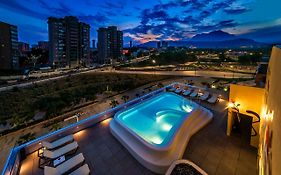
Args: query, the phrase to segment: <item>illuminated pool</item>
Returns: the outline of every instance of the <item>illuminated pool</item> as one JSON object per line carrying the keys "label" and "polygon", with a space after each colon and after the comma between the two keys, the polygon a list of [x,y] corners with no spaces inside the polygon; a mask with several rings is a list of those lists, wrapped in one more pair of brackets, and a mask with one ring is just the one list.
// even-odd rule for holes
{"label": "illuminated pool", "polygon": [[110,128],[111,132],[129,151],[142,165],[155,172],[160,173],[164,173],[173,161],[181,158],[190,137],[194,133],[204,126],[208,122],[212,119],[212,115],[209,111],[195,103],[186,99],[181,96],[171,92],[163,92],[161,93],[130,107],[115,114],[114,119],[110,124]]}
{"label": "illuminated pool", "polygon": [[115,119],[116,118],[124,124],[143,139],[148,142],[155,145],[163,145],[167,144],[172,136],[176,129],[188,115],[193,109],[191,102],[173,93],[166,92],[144,102],[116,115]]}

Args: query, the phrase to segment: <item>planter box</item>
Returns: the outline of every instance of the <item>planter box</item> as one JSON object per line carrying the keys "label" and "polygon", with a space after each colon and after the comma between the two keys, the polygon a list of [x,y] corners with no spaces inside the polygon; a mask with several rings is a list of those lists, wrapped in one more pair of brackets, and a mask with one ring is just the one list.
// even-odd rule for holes
{"label": "planter box", "polygon": [[[189,170],[196,173],[197,170],[198,173],[196,174],[201,175],[208,175],[207,173],[198,166],[192,162],[188,160],[182,159],[181,160],[177,160],[172,163],[167,171],[165,175],[170,175],[172,174],[176,175],[176,171],[175,167],[178,165],[183,164],[183,169],[185,169],[185,168]],[[177,174],[186,174],[188,175],[188,172],[185,173],[185,171],[180,171],[182,172]],[[188,165],[185,167],[184,166],[184,165]],[[172,171],[175,170],[174,172]]]}

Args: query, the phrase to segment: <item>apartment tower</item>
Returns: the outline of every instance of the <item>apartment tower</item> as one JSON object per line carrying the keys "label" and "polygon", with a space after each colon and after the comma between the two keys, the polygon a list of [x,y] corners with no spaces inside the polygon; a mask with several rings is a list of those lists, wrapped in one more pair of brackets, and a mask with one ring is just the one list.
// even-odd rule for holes
{"label": "apartment tower", "polygon": [[90,55],[90,26],[87,24],[78,21],[77,17],[71,16],[67,16],[63,18],[58,18],[50,17],[48,18],[49,38],[49,52],[50,62],[55,66],[62,67],[67,66],[72,67],[76,67],[80,66],[88,60]]}
{"label": "apartment tower", "polygon": [[3,70],[17,70],[19,67],[19,60],[18,41],[18,35],[17,26],[12,25],[2,22],[0,22],[0,69]]}

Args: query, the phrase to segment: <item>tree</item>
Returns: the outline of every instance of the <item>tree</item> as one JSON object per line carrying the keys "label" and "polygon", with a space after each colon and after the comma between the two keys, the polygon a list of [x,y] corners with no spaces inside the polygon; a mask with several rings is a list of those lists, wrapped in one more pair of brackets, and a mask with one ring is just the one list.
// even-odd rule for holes
{"label": "tree", "polygon": [[137,92],[135,95],[138,99],[140,96]]}
{"label": "tree", "polygon": [[53,131],[59,130],[61,128],[61,124],[60,123],[56,123],[52,125],[50,130]]}
{"label": "tree", "polygon": [[159,82],[157,86],[160,88],[164,87],[163,83],[160,82],[160,84]]}
{"label": "tree", "polygon": [[29,56],[28,59],[33,65],[33,68],[35,68],[35,66],[37,62],[37,61],[41,56],[42,55],[36,56],[31,54],[30,58]]}
{"label": "tree", "polygon": [[124,101],[125,104],[129,98],[129,96],[128,95],[124,95],[120,98]]}
{"label": "tree", "polygon": [[28,133],[22,136],[17,140],[17,144],[20,145],[24,143],[28,142],[36,138],[35,135],[35,133]]}
{"label": "tree", "polygon": [[110,103],[110,106],[113,108],[117,106],[118,104],[119,106],[119,102],[117,100],[113,99],[112,99]]}

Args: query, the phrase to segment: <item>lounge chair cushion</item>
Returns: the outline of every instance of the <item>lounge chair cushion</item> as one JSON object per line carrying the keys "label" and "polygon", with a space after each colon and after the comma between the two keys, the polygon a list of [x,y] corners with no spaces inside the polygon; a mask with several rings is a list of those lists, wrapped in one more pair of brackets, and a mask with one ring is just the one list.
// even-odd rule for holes
{"label": "lounge chair cushion", "polygon": [[186,96],[190,94],[191,92],[191,90],[187,90],[183,92],[183,95]]}
{"label": "lounge chair cushion", "polygon": [[66,136],[62,138],[52,142],[51,143],[46,141],[42,141],[43,148],[44,147],[48,149],[53,149],[60,146],[65,144],[74,140],[73,135],[70,135]]}
{"label": "lounge chair cushion", "polygon": [[200,100],[206,100],[209,96],[210,93],[209,92],[205,92],[200,98]]}
{"label": "lounge chair cushion", "polygon": [[79,154],[69,159],[56,167],[51,167],[45,166],[44,169],[44,175],[60,175],[65,173],[75,167],[84,162],[85,159],[82,153]]}
{"label": "lounge chair cushion", "polygon": [[218,97],[217,93],[216,95],[215,93],[209,100],[208,98],[208,102],[211,103],[215,103],[217,101]]}
{"label": "lounge chair cushion", "polygon": [[90,174],[90,170],[88,165],[86,164],[84,164],[84,165],[80,167],[68,175],[89,175]]}
{"label": "lounge chair cushion", "polygon": [[198,91],[194,91],[194,92],[190,94],[190,97],[196,97],[198,95]]}
{"label": "lounge chair cushion", "polygon": [[66,145],[65,146],[55,150],[54,151],[46,150],[43,151],[43,156],[51,159],[54,159],[58,157],[74,150],[78,148],[78,143],[74,141],[74,142],[71,143]]}

